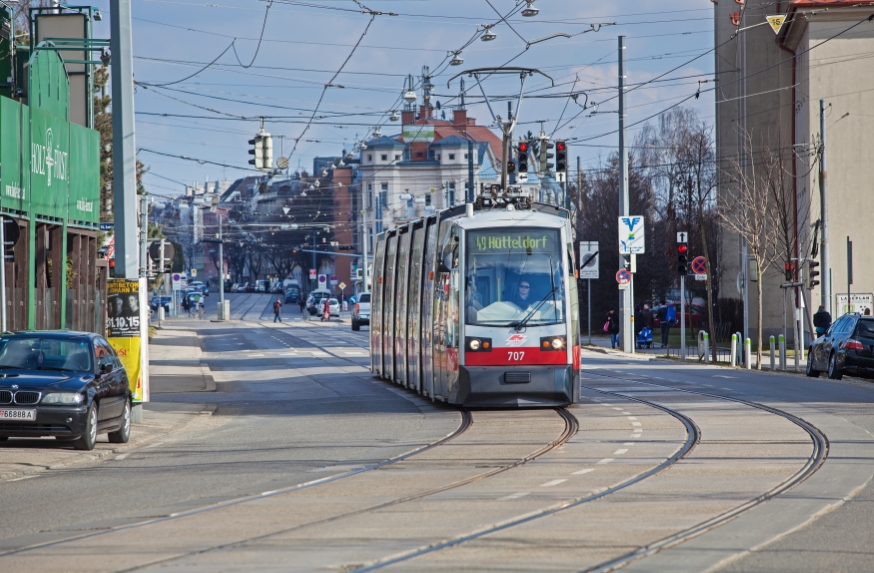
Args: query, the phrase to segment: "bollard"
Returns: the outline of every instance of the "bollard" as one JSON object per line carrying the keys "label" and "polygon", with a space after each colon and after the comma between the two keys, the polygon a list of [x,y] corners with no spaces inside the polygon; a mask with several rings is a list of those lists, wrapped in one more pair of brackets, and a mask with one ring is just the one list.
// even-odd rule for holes
{"label": "bollard", "polygon": [[730,363],[733,367],[737,365],[737,345],[738,339],[736,334],[732,334],[731,340]]}
{"label": "bollard", "polygon": [[158,309],[157,313],[157,317],[159,328],[162,324],[165,319],[165,310],[163,306],[159,306]]}
{"label": "bollard", "polygon": [[786,370],[786,348],[784,336],[781,333],[779,336],[779,342],[780,364],[780,369],[784,371]]}
{"label": "bollard", "polygon": [[706,332],[703,333],[704,351],[704,360],[705,364],[709,364],[709,334]]}
{"label": "bollard", "polygon": [[770,344],[770,349],[771,371],[776,371],[775,346],[775,337],[772,335],[769,340]]}
{"label": "bollard", "polygon": [[747,370],[751,369],[751,339],[746,337],[745,344],[744,353],[745,367]]}

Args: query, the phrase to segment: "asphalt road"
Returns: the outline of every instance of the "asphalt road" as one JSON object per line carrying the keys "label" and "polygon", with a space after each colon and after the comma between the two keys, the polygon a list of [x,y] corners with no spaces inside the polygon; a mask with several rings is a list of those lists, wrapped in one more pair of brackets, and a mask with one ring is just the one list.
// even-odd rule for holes
{"label": "asphalt road", "polygon": [[301,320],[296,307],[284,313],[285,324],[273,324],[267,295],[231,295],[234,322],[169,321],[166,328],[197,332],[204,362],[215,381],[214,391],[177,391],[153,395],[152,412],[205,407],[213,414],[159,442],[112,459],[39,474],[39,478],[0,484],[0,571],[245,571],[348,571],[381,569],[403,571],[584,571],[615,567],[643,571],[872,571],[874,445],[871,384],[678,364],[638,357],[583,352],[582,401],[566,410],[463,411],[438,404],[370,375],[366,329],[354,334],[348,324]]}

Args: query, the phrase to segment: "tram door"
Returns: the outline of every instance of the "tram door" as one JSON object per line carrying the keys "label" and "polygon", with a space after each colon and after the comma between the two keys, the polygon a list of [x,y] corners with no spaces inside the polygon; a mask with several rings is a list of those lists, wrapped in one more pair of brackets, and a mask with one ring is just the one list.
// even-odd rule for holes
{"label": "tram door", "polygon": [[383,283],[383,301],[384,305],[383,318],[382,355],[382,377],[390,381],[395,379],[394,371],[395,299],[395,288],[396,282],[395,278],[398,238],[396,232],[391,234],[387,239],[385,270],[385,277]]}
{"label": "tram door", "polygon": [[458,301],[459,263],[459,250],[458,229],[447,220],[440,224],[437,279],[435,287],[435,328],[439,332],[435,346],[435,392],[437,396],[448,397],[452,386],[457,380],[458,361],[459,307]]}
{"label": "tram door", "polygon": [[394,361],[395,359],[394,380],[400,384],[407,385],[408,377],[406,370],[407,329],[409,309],[407,304],[408,286],[408,280],[410,273],[411,229],[412,225],[399,229],[397,262],[396,266],[396,283],[395,330]]}
{"label": "tram door", "polygon": [[422,284],[423,250],[426,227],[422,221],[413,225],[411,236],[410,268],[407,299],[407,332],[406,336],[407,344],[406,360],[407,364],[407,387],[422,392],[420,360],[421,344]]}
{"label": "tram door", "polygon": [[435,372],[433,360],[436,335],[434,316],[435,300],[435,286],[438,275],[435,268],[435,260],[437,244],[437,217],[431,217],[426,221],[424,243],[424,250],[422,271],[423,279],[421,314],[421,347],[418,358],[421,362],[423,390],[434,400],[434,378]]}
{"label": "tram door", "polygon": [[373,272],[371,290],[370,350],[371,356],[371,372],[382,375],[383,371],[382,364],[382,323],[383,295],[385,248],[385,234],[381,233],[376,238],[376,243],[374,253]]}

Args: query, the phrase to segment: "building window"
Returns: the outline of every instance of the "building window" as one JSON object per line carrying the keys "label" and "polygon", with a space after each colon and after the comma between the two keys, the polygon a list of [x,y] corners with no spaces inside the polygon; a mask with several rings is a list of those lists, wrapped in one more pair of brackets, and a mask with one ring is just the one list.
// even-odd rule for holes
{"label": "building window", "polygon": [[388,183],[382,183],[380,193],[380,204],[382,209],[388,208]]}
{"label": "building window", "polygon": [[447,182],[447,196],[448,206],[451,207],[455,205],[455,200],[456,196],[455,195],[456,191],[455,182]]}
{"label": "building window", "polygon": [[464,154],[464,159],[467,160],[468,160],[468,156],[469,157],[467,153]]}
{"label": "building window", "polygon": [[373,157],[372,154],[368,154],[367,159],[368,162],[372,162],[373,161]]}
{"label": "building window", "polygon": [[449,154],[449,161],[454,161],[455,159],[455,154]]}
{"label": "building window", "polygon": [[422,157],[424,156],[423,152],[417,152],[416,155],[418,157]]}
{"label": "building window", "polygon": [[430,193],[426,193],[425,196],[425,205],[429,208],[432,204],[432,194]]}
{"label": "building window", "polygon": [[388,159],[388,155],[386,154],[382,154],[381,156],[381,160],[383,161],[387,161]]}
{"label": "building window", "polygon": [[401,155],[399,154],[395,154],[394,159],[396,161],[400,161],[401,159]]}

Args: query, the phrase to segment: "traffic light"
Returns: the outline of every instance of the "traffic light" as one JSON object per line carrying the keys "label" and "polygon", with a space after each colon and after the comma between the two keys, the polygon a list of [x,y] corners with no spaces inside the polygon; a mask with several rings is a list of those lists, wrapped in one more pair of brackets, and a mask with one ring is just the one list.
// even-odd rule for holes
{"label": "traffic light", "polygon": [[507,165],[507,170],[508,174],[511,174],[515,172],[516,168],[516,164],[514,161],[510,160]]}
{"label": "traffic light", "polygon": [[556,173],[566,173],[568,170],[567,143],[564,141],[556,141]]}
{"label": "traffic light", "polygon": [[685,242],[677,242],[677,268],[679,276],[686,276],[688,273],[688,244]]}
{"label": "traffic light", "polygon": [[527,141],[521,141],[518,145],[518,173],[528,173],[529,144]]}
{"label": "traffic light", "polygon": [[540,144],[540,172],[544,174],[548,173],[555,165],[547,161],[553,158],[555,154],[549,153],[549,150],[555,147],[555,144],[543,139]]}
{"label": "traffic light", "polygon": [[807,275],[808,285],[808,289],[812,289],[820,284],[820,281],[815,279],[820,275],[819,271],[815,269],[821,265],[818,261],[808,260],[808,271]]}
{"label": "traffic light", "polygon": [[266,132],[262,128],[256,136],[247,142],[253,147],[247,152],[255,157],[247,162],[259,170],[270,170],[272,165],[272,136]]}
{"label": "traffic light", "polygon": [[784,267],[785,277],[786,281],[792,281],[793,277],[793,264],[789,262],[786,262]]}

